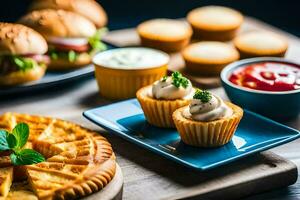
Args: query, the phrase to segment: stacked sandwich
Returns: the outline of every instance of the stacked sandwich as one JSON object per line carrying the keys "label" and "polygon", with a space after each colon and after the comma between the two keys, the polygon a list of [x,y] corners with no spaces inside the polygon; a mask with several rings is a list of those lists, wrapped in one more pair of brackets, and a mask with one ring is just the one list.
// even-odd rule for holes
{"label": "stacked sandwich", "polygon": [[0,85],[15,85],[22,84],[40,79],[44,76],[46,70],[70,70],[86,66],[91,63],[92,58],[96,53],[106,49],[105,45],[101,42],[101,38],[105,31],[105,26],[107,22],[107,16],[103,8],[95,0],[66,0],[62,1],[50,0],[35,0],[30,7],[30,12],[21,18],[16,24],[8,23],[0,23]]}

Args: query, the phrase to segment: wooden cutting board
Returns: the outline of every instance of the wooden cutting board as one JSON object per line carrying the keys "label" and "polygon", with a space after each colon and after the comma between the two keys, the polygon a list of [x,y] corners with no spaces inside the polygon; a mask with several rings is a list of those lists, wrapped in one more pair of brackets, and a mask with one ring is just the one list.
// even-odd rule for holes
{"label": "wooden cutting board", "polygon": [[[246,16],[245,21],[240,30],[238,34],[242,34],[247,32],[258,31],[269,31],[274,32],[281,35],[289,40],[290,48],[286,55],[286,58],[299,61],[299,57],[300,47],[300,42],[298,38],[269,25],[262,23],[255,19]],[[203,88],[212,88],[219,87],[221,84],[219,77],[209,77],[197,76],[189,73],[184,70],[185,64],[179,52],[170,54],[171,58],[169,65],[169,71],[181,71],[184,75],[190,79],[195,86]],[[102,39],[106,42],[114,45],[120,47],[136,46],[140,46],[140,40],[134,28],[130,29],[126,29],[108,32],[110,33]],[[230,40],[229,44],[233,43]]]}

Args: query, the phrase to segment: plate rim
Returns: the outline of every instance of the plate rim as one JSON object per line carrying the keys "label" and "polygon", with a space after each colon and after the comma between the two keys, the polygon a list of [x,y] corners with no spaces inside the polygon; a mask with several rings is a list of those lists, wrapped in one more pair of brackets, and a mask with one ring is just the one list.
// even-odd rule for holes
{"label": "plate rim", "polygon": [[[106,105],[100,106],[86,110],[82,114],[85,118],[104,129],[118,136],[143,148],[151,151],[168,159],[176,162],[183,165],[194,169],[203,171],[215,168],[220,166],[234,161],[248,156],[253,154],[267,150],[277,146],[285,144],[298,138],[300,138],[300,131],[280,123],[261,115],[251,111],[244,109],[244,112],[248,113],[258,118],[277,125],[278,126],[288,129],[291,131],[295,132],[295,134],[291,134],[286,138],[265,146],[251,150],[241,154],[228,158],[222,160],[208,165],[202,166],[195,165],[191,163],[181,159],[169,153],[151,145],[147,143],[141,141],[133,137],[132,137],[120,130],[117,130],[107,125],[108,120],[101,117],[97,117],[98,120],[93,119],[96,118],[92,112],[100,108],[108,107],[110,106],[127,102],[138,102],[136,98],[132,98],[134,99],[129,99],[112,103]],[[111,123],[113,122],[108,122]]]}

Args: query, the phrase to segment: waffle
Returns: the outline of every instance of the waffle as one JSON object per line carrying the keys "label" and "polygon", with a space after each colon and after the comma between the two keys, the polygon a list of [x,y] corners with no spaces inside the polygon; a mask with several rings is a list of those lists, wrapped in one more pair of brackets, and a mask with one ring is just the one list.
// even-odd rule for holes
{"label": "waffle", "polygon": [[[33,193],[25,192],[23,195],[25,199],[26,194],[35,195],[39,199],[76,199],[98,191],[105,187],[112,179],[115,173],[116,162],[114,154],[111,146],[105,138],[94,132],[90,131],[72,123],[57,119],[13,113],[5,113],[0,118],[0,129],[5,129],[9,131],[18,123],[23,122],[29,124],[30,132],[27,148],[32,148],[44,155],[47,161],[40,163],[26,166],[18,167],[18,170],[14,170],[14,173],[18,173],[17,177],[15,176],[14,181],[24,178],[28,180],[30,186]],[[11,173],[2,173],[2,170],[6,170],[13,167],[8,165],[8,160],[7,156],[3,155],[0,160],[0,185],[2,198],[8,195],[9,199],[13,199],[11,192],[7,195],[11,182],[9,185],[9,176],[11,176],[12,170],[7,170]],[[6,181],[1,186],[1,180],[8,180]],[[14,193],[19,194],[15,190]]]}

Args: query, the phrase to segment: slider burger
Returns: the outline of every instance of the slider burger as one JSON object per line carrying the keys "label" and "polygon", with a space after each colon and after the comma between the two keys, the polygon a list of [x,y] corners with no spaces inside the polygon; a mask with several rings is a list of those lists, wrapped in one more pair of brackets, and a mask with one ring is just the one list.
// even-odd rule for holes
{"label": "slider burger", "polygon": [[106,13],[102,7],[94,0],[34,0],[30,7],[30,10],[51,9],[57,9],[55,10],[61,9],[71,11],[79,14],[85,17],[95,24],[96,28],[101,28],[105,26],[107,23],[107,17]]}
{"label": "slider burger", "polygon": [[45,39],[37,32],[25,26],[19,24],[5,23],[0,23],[0,85],[4,85],[8,86],[11,85],[15,85],[37,80],[43,77],[45,73],[46,69],[46,65],[49,61],[49,57],[42,54],[47,52],[48,48]]}
{"label": "slider burger", "polygon": [[36,30],[44,36],[48,43],[49,49],[48,54],[51,59],[48,69],[55,70],[61,70],[72,69],[85,66],[91,63],[92,57],[94,54],[100,51],[105,50],[106,46],[100,41],[103,30],[97,31],[95,25],[91,21],[80,15],[69,11],[61,10],[45,9],[41,10],[33,11],[21,18],[19,22]]}

